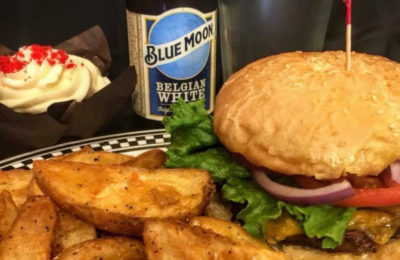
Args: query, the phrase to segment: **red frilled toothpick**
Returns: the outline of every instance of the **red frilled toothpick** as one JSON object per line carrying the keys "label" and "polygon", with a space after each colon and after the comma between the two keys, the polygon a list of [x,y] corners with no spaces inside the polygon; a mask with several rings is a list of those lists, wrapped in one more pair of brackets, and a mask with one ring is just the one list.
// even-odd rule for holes
{"label": "red frilled toothpick", "polygon": [[351,69],[351,22],[352,4],[352,0],[343,0],[343,1],[346,6],[346,67],[347,71],[350,71]]}

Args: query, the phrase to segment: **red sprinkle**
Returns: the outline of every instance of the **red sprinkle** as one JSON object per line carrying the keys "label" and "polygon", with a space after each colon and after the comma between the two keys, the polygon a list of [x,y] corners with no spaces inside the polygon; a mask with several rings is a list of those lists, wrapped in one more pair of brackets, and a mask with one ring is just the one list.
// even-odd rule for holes
{"label": "red sprinkle", "polygon": [[21,70],[26,66],[27,62],[26,62],[19,60],[14,56],[11,56],[8,55],[4,56],[0,56],[0,71],[2,71],[4,73],[13,73],[17,72]]}
{"label": "red sprinkle", "polygon": [[23,58],[24,57],[26,56],[20,51],[19,51],[15,54],[18,56]]}
{"label": "red sprinkle", "polygon": [[36,61],[40,66],[44,60],[48,57],[48,52],[52,49],[51,46],[42,46],[35,44],[30,46],[31,54],[31,58],[35,61]]}
{"label": "red sprinkle", "polygon": [[59,63],[64,64],[65,64],[68,58],[68,57],[67,53],[61,50],[59,50],[57,51],[58,57],[58,59]]}
{"label": "red sprinkle", "polygon": [[71,68],[75,67],[75,64],[71,62],[67,64],[66,67],[67,69],[71,69]]}
{"label": "red sprinkle", "polygon": [[31,53],[29,61],[24,60],[25,56],[21,51],[16,52],[13,56],[0,56],[0,71],[4,73],[13,73],[17,72],[21,70],[30,62],[35,62],[39,65],[43,64],[46,60],[51,67],[57,64],[65,65],[67,69],[75,67],[75,64],[70,60],[68,60],[69,56],[65,51],[61,50],[54,50],[51,46],[47,46],[34,44],[30,46],[23,46],[22,49],[26,50],[30,49]]}

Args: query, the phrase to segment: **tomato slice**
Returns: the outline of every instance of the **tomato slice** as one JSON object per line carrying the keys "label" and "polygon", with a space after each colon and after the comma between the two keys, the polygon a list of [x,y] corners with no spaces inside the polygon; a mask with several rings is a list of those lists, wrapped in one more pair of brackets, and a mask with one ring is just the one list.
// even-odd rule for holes
{"label": "tomato slice", "polygon": [[[364,178],[357,177],[356,182],[353,180],[352,184],[357,183],[358,187],[365,187],[363,188],[354,188],[355,195],[345,200],[335,203],[336,205],[350,207],[382,207],[400,205],[400,184],[397,183],[391,180],[390,175],[390,171],[384,171],[379,177],[386,187],[367,188],[370,184],[371,180]],[[300,176],[293,176],[294,180],[303,188],[312,189],[319,188],[328,185],[329,183],[322,181],[320,181],[310,177]]]}
{"label": "tomato slice", "polygon": [[340,202],[336,205],[344,206],[367,207],[382,207],[400,205],[400,184],[394,182],[391,178],[391,173],[389,167],[379,175],[379,177],[386,187],[372,188],[359,189],[355,189],[355,194],[354,196]]}
{"label": "tomato slice", "polygon": [[335,205],[350,207],[350,206],[361,207],[382,207],[400,205],[400,186],[395,186],[391,187],[382,188],[360,189],[355,189],[355,195],[349,198],[339,202]]}

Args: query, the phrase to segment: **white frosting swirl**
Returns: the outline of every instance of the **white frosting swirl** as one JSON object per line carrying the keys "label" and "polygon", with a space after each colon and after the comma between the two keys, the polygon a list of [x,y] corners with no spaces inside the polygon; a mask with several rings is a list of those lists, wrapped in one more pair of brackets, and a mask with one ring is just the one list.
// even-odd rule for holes
{"label": "white frosting swirl", "polygon": [[[89,97],[110,83],[109,79],[102,76],[100,71],[93,63],[86,59],[69,54],[66,62],[54,62],[48,58],[44,59],[41,63],[31,57],[32,52],[30,47],[24,47],[19,50],[20,56],[17,58],[27,63],[21,70],[15,72],[7,73],[0,71],[0,102],[15,111],[19,112],[36,114],[47,111],[47,108],[53,103],[71,100],[81,101]],[[50,50],[47,57],[51,57],[51,54],[58,50]]]}

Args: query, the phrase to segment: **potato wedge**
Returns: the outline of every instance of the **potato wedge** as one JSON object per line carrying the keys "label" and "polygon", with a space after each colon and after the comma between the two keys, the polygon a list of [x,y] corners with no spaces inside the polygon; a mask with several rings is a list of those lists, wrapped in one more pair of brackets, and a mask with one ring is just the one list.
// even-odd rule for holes
{"label": "potato wedge", "polygon": [[91,164],[105,165],[108,164],[121,164],[131,160],[136,157],[121,154],[102,151],[95,151],[86,145],[82,150],[64,155],[55,157],[51,160],[63,161],[76,162]]}
{"label": "potato wedge", "polygon": [[[73,245],[89,240],[95,239],[97,234],[96,235],[96,230],[93,225],[81,220],[70,214],[60,209],[57,209],[58,220],[55,227],[54,234],[54,238],[52,244],[52,258],[60,253],[65,249]],[[28,192],[29,196],[35,196],[44,195],[38,186],[34,177],[28,187]]]}
{"label": "potato wedge", "polygon": [[41,190],[37,184],[36,180],[33,177],[29,185],[28,186],[28,195],[29,197],[36,196],[43,196],[44,194]]}
{"label": "potato wedge", "polygon": [[[146,253],[149,260],[165,260],[169,259],[180,260],[217,259],[224,260],[238,259],[245,260],[279,260],[287,259],[283,253],[274,250],[270,248],[265,244],[260,244],[258,241],[243,239],[241,234],[237,239],[231,232],[227,232],[229,236],[224,236],[214,232],[209,229],[205,229],[199,226],[192,226],[183,222],[172,220],[154,220],[146,223],[144,230],[143,237],[146,249]],[[222,229],[235,226],[233,223],[220,220],[216,220],[221,224],[225,226]]]}
{"label": "potato wedge", "polygon": [[153,149],[140,154],[131,160],[124,163],[122,164],[128,166],[145,168],[150,169],[154,169],[161,168],[164,164],[166,160],[166,156],[165,152],[159,149]]}
{"label": "potato wedge", "polygon": [[104,238],[87,241],[76,245],[69,248],[63,251],[58,257],[54,258],[54,260],[87,260],[91,259],[112,260],[146,260],[145,250],[142,242],[131,238],[123,237],[115,237],[113,238]]}
{"label": "potato wedge", "polygon": [[0,193],[0,241],[2,241],[5,237],[9,231],[18,214],[18,210],[12,199],[11,194],[6,190]]}
{"label": "potato wedge", "polygon": [[58,221],[56,224],[54,232],[54,239],[52,243],[52,256],[55,256],[59,254],[65,249],[82,242],[94,239],[96,238],[96,231],[94,226],[77,218],[74,216],[62,210],[58,210]]}
{"label": "potato wedge", "polygon": [[50,259],[51,244],[54,228],[57,218],[55,207],[49,198],[42,196],[29,198],[27,202],[22,206],[20,211],[8,234],[0,245],[0,260],[46,260]]}
{"label": "potato wedge", "polygon": [[33,173],[31,170],[19,169],[13,169],[15,170],[4,171],[0,171],[0,192],[7,190],[11,193],[12,198],[15,204],[19,209],[22,204],[24,204],[27,199],[29,194],[28,187],[33,177]]}
{"label": "potato wedge", "polygon": [[195,169],[159,169],[153,170],[117,165],[111,165],[103,166],[49,160],[51,161],[34,161],[35,178],[42,191],[56,202],[61,208],[90,223],[94,224],[97,228],[116,233],[140,236],[142,232],[144,222],[151,219],[170,218],[186,219],[191,216],[199,216],[213,194],[215,189],[210,176],[206,171]]}
{"label": "potato wedge", "polygon": [[208,217],[195,217],[190,220],[189,225],[193,227],[199,227],[206,230],[209,230],[215,233],[228,238],[235,242],[242,243],[249,243],[258,246],[262,248],[269,248],[262,240],[257,239],[253,237],[242,227],[232,222]]}

